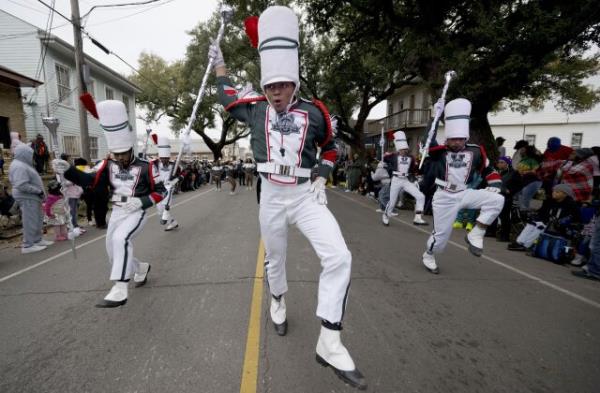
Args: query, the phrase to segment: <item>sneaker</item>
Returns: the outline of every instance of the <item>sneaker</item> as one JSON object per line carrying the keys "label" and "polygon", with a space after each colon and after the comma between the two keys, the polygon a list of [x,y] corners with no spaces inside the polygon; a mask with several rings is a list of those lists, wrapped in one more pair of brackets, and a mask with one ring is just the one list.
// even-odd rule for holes
{"label": "sneaker", "polygon": [[466,224],[465,228],[467,232],[469,232],[473,229],[474,225],[472,222],[470,222]]}
{"label": "sneaker", "polygon": [[43,239],[36,243],[35,244],[35,245],[40,246],[49,246],[55,243],[54,242],[49,240],[47,240]]}
{"label": "sneaker", "polygon": [[527,249],[526,247],[520,244],[516,243],[510,243],[507,247],[508,250],[515,251],[526,251]]}
{"label": "sneaker", "polygon": [[88,221],[88,226],[93,226],[94,225],[94,221],[90,221],[92,220]]}
{"label": "sneaker", "polygon": [[376,208],[376,213],[382,213],[385,211],[379,208],[377,210]]}
{"label": "sneaker", "polygon": [[583,256],[581,255],[576,255],[574,259],[571,262],[570,260],[570,265],[577,267],[580,267],[585,264],[585,261]]}
{"label": "sneaker", "polygon": [[35,245],[28,247],[22,247],[21,250],[22,254],[34,253],[35,252],[41,251],[47,248],[47,246]]}
{"label": "sneaker", "polygon": [[458,221],[455,221],[452,226],[452,228],[456,229],[460,229],[464,227],[463,226],[462,222]]}
{"label": "sneaker", "polygon": [[392,217],[398,216],[398,213],[396,212],[392,212],[388,215]]}

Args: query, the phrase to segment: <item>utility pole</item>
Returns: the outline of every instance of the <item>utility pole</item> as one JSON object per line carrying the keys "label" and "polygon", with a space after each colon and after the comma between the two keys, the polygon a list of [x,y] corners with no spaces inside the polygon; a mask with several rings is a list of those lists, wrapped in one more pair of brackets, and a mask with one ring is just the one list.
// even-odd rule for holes
{"label": "utility pole", "polygon": [[[86,93],[87,89],[84,77],[83,68],[84,70],[84,57],[82,41],[81,26],[81,21],[78,0],[71,0],[72,21],[74,36],[74,43],[76,70],[77,78],[76,78],[79,95]],[[78,103],[81,143],[81,153],[83,158],[90,162],[89,135],[87,117],[87,113],[81,101],[77,99]]]}

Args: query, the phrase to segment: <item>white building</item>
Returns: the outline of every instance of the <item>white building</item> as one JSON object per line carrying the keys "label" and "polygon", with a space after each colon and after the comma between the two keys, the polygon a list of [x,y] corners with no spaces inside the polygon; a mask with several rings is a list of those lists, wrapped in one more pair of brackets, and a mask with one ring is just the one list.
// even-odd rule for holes
{"label": "white building", "polygon": [[[10,129],[21,133],[23,139],[28,141],[34,138],[38,133],[43,135],[46,142],[50,139],[46,128],[42,123],[42,116],[52,115],[60,120],[60,126],[58,130],[60,150],[74,156],[80,155],[80,136],[78,111],[79,93],[77,87],[73,46],[53,35],[46,38],[44,31],[0,9],[0,65],[16,71],[30,78],[42,81],[43,85],[37,88],[22,88],[25,117],[25,130]],[[85,61],[89,67],[90,75],[88,90],[96,100],[114,99],[123,101],[128,109],[130,123],[135,130],[135,94],[140,90],[126,78],[86,54]],[[88,122],[90,141],[90,153],[92,159],[103,158],[107,152],[106,143],[97,120],[88,114]]]}
{"label": "white building", "polygon": [[[556,109],[554,102],[547,102],[542,110],[537,111],[531,110],[525,114],[514,112],[508,109],[489,114],[488,118],[494,137],[502,136],[507,140],[504,144],[509,155],[514,153],[513,147],[516,141],[524,139],[535,145],[541,151],[545,150],[547,140],[553,136],[561,138],[563,144],[575,147],[585,147],[600,146],[600,104],[588,111],[571,115]],[[386,117],[374,121],[370,121],[367,127],[367,143],[375,147],[379,140],[379,133],[382,129],[390,131],[402,130],[406,132],[407,138],[413,154],[417,152],[419,143],[425,134],[425,128],[433,112],[432,106],[437,98],[432,98],[424,87],[416,85],[403,87],[397,90],[387,102],[387,111]],[[600,74],[585,81],[596,88],[600,88]],[[439,126],[438,141],[444,141],[443,123]]]}

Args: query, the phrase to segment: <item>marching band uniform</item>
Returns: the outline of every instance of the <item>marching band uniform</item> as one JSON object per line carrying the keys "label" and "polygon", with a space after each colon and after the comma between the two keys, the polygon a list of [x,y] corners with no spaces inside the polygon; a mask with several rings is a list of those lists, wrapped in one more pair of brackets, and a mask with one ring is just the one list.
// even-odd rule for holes
{"label": "marching band uniform", "polygon": [[[337,375],[346,382],[361,389],[366,388],[366,383],[340,339],[341,324],[344,314],[350,281],[352,255],[346,245],[337,221],[326,206],[325,182],[336,160],[336,148],[332,138],[330,118],[325,106],[316,100],[310,101],[299,99],[297,95],[299,87],[298,56],[299,33],[297,17],[290,8],[272,5],[262,13],[258,22],[258,47],[261,58],[261,86],[268,96],[268,86],[294,83],[294,95],[283,111],[275,111],[276,102],[271,103],[266,96],[243,97],[235,90],[227,77],[221,53],[215,44],[211,49],[211,55],[215,60],[219,100],[234,118],[247,124],[251,130],[251,143],[258,170],[262,179],[259,216],[262,238],[266,249],[265,266],[268,285],[272,295],[270,313],[277,333],[284,336],[287,331],[286,306],[284,296],[288,289],[286,275],[286,258],[288,226],[294,223],[308,239],[321,260],[322,271],[319,282],[317,315],[322,321],[321,332],[316,346],[317,361],[324,366],[331,366]],[[318,178],[310,184],[311,168],[318,163]],[[319,147],[321,152],[319,161],[316,154]]]}
{"label": "marching band uniform", "polygon": [[384,156],[384,161],[387,165],[388,172],[391,178],[390,193],[390,199],[382,216],[382,221],[384,225],[389,226],[389,217],[393,211],[399,198],[401,199],[404,192],[410,194],[415,200],[415,216],[412,222],[416,225],[427,225],[427,222],[423,220],[422,216],[425,200],[425,196],[419,189],[416,179],[418,168],[415,158],[408,154],[409,148],[404,131],[398,131],[394,133],[394,142],[397,152]]}
{"label": "marching band uniform", "polygon": [[211,180],[213,180],[215,184],[216,188],[217,191],[221,191],[222,176],[224,171],[223,165],[222,167],[218,160],[211,168]]}
{"label": "marching band uniform", "polygon": [[[172,161],[164,162],[171,157],[171,148],[169,138],[165,137],[158,137],[158,141],[157,146],[159,159],[155,161],[159,169],[159,179],[165,186],[167,190],[167,196],[156,205],[160,220],[161,226],[166,224],[165,231],[169,231],[178,228],[178,223],[172,215],[171,209],[166,210],[166,207],[170,205],[173,198],[173,194],[180,175],[180,168],[174,171],[175,162]],[[173,172],[174,179],[170,179]]]}
{"label": "marching band uniform", "polygon": [[141,231],[147,219],[147,209],[162,200],[166,194],[165,188],[159,177],[157,162],[151,162],[135,157],[133,150],[134,139],[125,106],[121,101],[108,100],[98,103],[97,108],[100,124],[103,129],[109,150],[114,154],[123,154],[129,152],[129,159],[126,166],[122,161],[106,158],[93,168],[92,173],[86,173],[71,166],[65,161],[57,159],[51,162],[56,173],[64,172],[65,178],[80,186],[105,189],[107,185],[112,191],[113,210],[109,220],[106,238],[106,249],[111,266],[110,280],[115,283],[110,291],[96,307],[116,307],[126,304],[128,295],[128,283],[132,276],[137,286],[145,285],[151,265],[139,261],[133,255],[132,241]]}
{"label": "marching band uniform", "polygon": [[[445,249],[451,233],[454,220],[461,209],[481,209],[476,225],[465,238],[470,252],[476,256],[481,256],[483,252],[483,239],[486,227],[493,222],[502,210],[504,199],[499,193],[502,183],[499,175],[490,164],[483,147],[475,144],[464,144],[469,138],[469,125],[471,104],[468,100],[460,98],[447,103],[444,111],[445,123],[446,145],[434,146],[429,149],[430,162],[427,168],[421,189],[437,188],[433,197],[434,228],[427,242],[427,248],[423,256],[423,263],[428,271],[435,274],[440,273],[433,254],[439,254]],[[462,139],[462,146],[453,151],[448,143],[448,139]],[[483,179],[487,182],[487,189],[477,189],[469,188],[470,184],[479,183]]]}

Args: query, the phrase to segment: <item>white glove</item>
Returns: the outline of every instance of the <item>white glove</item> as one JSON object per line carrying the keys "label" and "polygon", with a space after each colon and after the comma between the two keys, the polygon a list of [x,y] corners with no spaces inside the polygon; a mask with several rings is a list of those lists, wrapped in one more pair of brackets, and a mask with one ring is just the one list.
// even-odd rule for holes
{"label": "white glove", "polygon": [[490,192],[496,193],[500,193],[501,192],[500,188],[496,187],[487,187],[483,190]]}
{"label": "white glove", "polygon": [[445,100],[444,100],[440,98],[434,105],[434,113],[439,117],[441,117],[442,112],[443,113],[445,106]]}
{"label": "white glove", "polygon": [[313,193],[313,199],[317,202],[322,205],[327,205],[327,198],[325,190],[326,186],[327,179],[319,176],[315,180],[311,185],[310,192]]}
{"label": "white glove", "polygon": [[209,59],[213,59],[213,65],[216,69],[216,67],[225,66],[225,64],[223,56],[220,47],[217,43],[213,41],[209,47],[208,55]]}
{"label": "white glove", "polygon": [[175,187],[177,184],[179,180],[179,178],[175,177],[177,178],[175,178],[171,180],[167,181],[167,185],[171,187]]}
{"label": "white glove", "polygon": [[67,161],[60,159],[55,159],[51,161],[51,165],[55,173],[61,175],[65,173],[70,167],[70,165]]}
{"label": "white glove", "polygon": [[142,209],[142,202],[140,198],[134,197],[130,197],[127,202],[120,204],[120,207],[124,210],[129,213],[132,213],[141,209]]}

